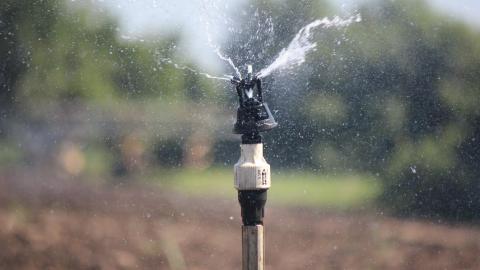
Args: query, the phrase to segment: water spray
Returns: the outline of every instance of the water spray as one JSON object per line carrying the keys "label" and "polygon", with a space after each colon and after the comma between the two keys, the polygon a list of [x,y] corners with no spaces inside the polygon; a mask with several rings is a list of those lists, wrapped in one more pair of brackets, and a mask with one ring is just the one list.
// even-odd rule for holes
{"label": "water spray", "polygon": [[248,65],[247,76],[243,79],[234,76],[231,81],[236,87],[239,103],[236,122],[233,131],[236,134],[241,134],[241,155],[239,160],[234,166],[234,185],[238,192],[238,199],[241,207],[242,225],[242,259],[243,270],[264,270],[264,239],[263,228],[264,208],[267,198],[267,190],[271,187],[270,166],[263,157],[263,148],[262,139],[260,132],[268,131],[276,127],[277,125],[267,104],[263,102],[263,96],[261,82],[260,78],[254,77],[252,66]]}

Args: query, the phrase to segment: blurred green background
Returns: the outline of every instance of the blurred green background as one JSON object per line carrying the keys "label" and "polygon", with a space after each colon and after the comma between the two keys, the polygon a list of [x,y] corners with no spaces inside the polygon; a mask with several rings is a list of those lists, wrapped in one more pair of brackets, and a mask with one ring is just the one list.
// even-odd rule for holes
{"label": "blurred green background", "polygon": [[[317,37],[318,48],[296,72],[276,74],[265,79],[266,97],[280,126],[265,136],[265,154],[274,171],[271,198],[273,203],[344,209],[375,206],[397,215],[453,220],[479,220],[480,201],[480,33],[461,22],[440,15],[422,1],[364,1],[358,11],[363,21],[341,29],[321,30]],[[181,34],[152,35],[146,40],[126,40],[119,37],[119,23],[114,15],[95,5],[57,0],[3,0],[0,4],[0,170],[40,168],[62,172],[70,177],[110,185],[137,181],[204,196],[234,196],[232,167],[239,155],[239,138],[230,134],[236,107],[235,95],[228,82],[211,80],[189,70],[175,68],[169,61],[201,71],[203,67],[178,47],[183,38]],[[249,62],[259,68],[269,64],[302,26],[317,18],[336,15],[337,10],[327,1],[251,1],[241,2],[244,12],[232,15],[241,32],[225,35],[221,46],[240,68]],[[269,17],[275,28],[266,47],[262,38],[252,39],[257,27]]]}

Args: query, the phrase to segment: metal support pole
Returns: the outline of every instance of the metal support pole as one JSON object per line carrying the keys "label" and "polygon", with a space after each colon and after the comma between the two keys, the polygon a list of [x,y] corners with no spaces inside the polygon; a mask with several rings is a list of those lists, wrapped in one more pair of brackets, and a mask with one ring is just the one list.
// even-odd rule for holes
{"label": "metal support pole", "polygon": [[[240,158],[234,167],[234,185],[238,192],[238,198],[241,208],[242,224],[242,270],[264,270],[264,235],[263,227],[264,209],[267,199],[267,190],[271,187],[270,170],[270,165],[264,160],[262,138],[259,133],[270,130],[277,126],[267,104],[263,102],[263,97],[260,79],[254,77],[252,67],[249,65],[246,79],[233,78],[231,82],[236,85],[236,88],[239,99],[239,107],[237,110],[237,120],[234,126],[234,133],[238,134],[242,134],[241,154]],[[254,87],[257,91],[257,95],[254,95]]]}
{"label": "metal support pole", "polygon": [[253,226],[242,226],[242,270],[264,270],[264,234],[263,225],[255,225]]}

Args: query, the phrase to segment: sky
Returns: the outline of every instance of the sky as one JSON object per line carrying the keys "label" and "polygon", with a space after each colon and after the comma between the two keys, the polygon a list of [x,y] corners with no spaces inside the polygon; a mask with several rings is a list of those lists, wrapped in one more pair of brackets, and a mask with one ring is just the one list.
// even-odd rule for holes
{"label": "sky", "polygon": [[[213,71],[219,71],[219,64],[218,59],[208,42],[207,31],[211,33],[212,44],[222,44],[222,28],[228,28],[231,23],[228,19],[228,13],[236,11],[236,7],[248,0],[117,0],[92,0],[97,4],[102,5],[118,17],[120,24],[120,37],[125,40],[146,39],[153,36],[175,32],[181,33],[183,42],[183,51],[194,59],[208,70]],[[433,9],[453,19],[464,21],[480,31],[480,0],[427,0]],[[339,15],[355,8],[359,3],[372,0],[329,0],[339,8]],[[396,0],[383,0],[387,2]]]}
{"label": "sky", "polygon": [[106,5],[108,10],[118,17],[121,31],[120,38],[126,40],[142,40],[164,34],[165,35],[173,33],[182,35],[183,44],[178,45],[184,47],[183,51],[189,56],[203,66],[208,70],[220,72],[218,58],[208,40],[207,32],[211,33],[212,40],[213,45],[222,43],[221,37],[226,35],[217,34],[224,28],[229,26],[227,13],[247,0],[232,0],[228,1],[220,0],[174,0],[170,1],[166,0],[99,0],[97,4]]}
{"label": "sky", "polygon": [[455,19],[459,19],[464,21],[468,23],[474,27],[480,30],[480,0],[429,0],[432,6],[444,14]]}
{"label": "sky", "polygon": [[[114,14],[118,15],[120,19],[125,31],[132,33],[143,32],[148,32],[154,30],[161,30],[162,26],[167,27],[177,26],[178,27],[188,27],[202,14],[202,7],[208,8],[213,3],[218,6],[225,6],[233,7],[247,0],[232,0],[228,1],[216,0],[177,0],[173,1],[165,0],[97,0],[97,2],[102,3],[108,6]],[[427,0],[433,8],[446,15],[456,19],[463,20],[472,25],[480,29],[480,0]],[[360,2],[364,2],[369,0],[329,0],[339,7],[350,7],[354,6]]]}

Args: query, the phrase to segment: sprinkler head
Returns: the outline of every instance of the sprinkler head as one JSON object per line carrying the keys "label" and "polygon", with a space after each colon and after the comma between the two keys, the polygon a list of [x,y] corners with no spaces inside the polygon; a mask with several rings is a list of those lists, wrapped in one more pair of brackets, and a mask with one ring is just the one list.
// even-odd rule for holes
{"label": "sprinkler head", "polygon": [[239,100],[239,106],[237,110],[237,117],[233,132],[236,134],[241,134],[254,138],[259,137],[258,133],[270,130],[274,128],[278,125],[273,116],[267,104],[263,102],[263,96],[260,79],[252,75],[252,69],[249,65],[247,77],[244,80],[237,77],[233,77],[230,82],[236,86],[237,93]]}

